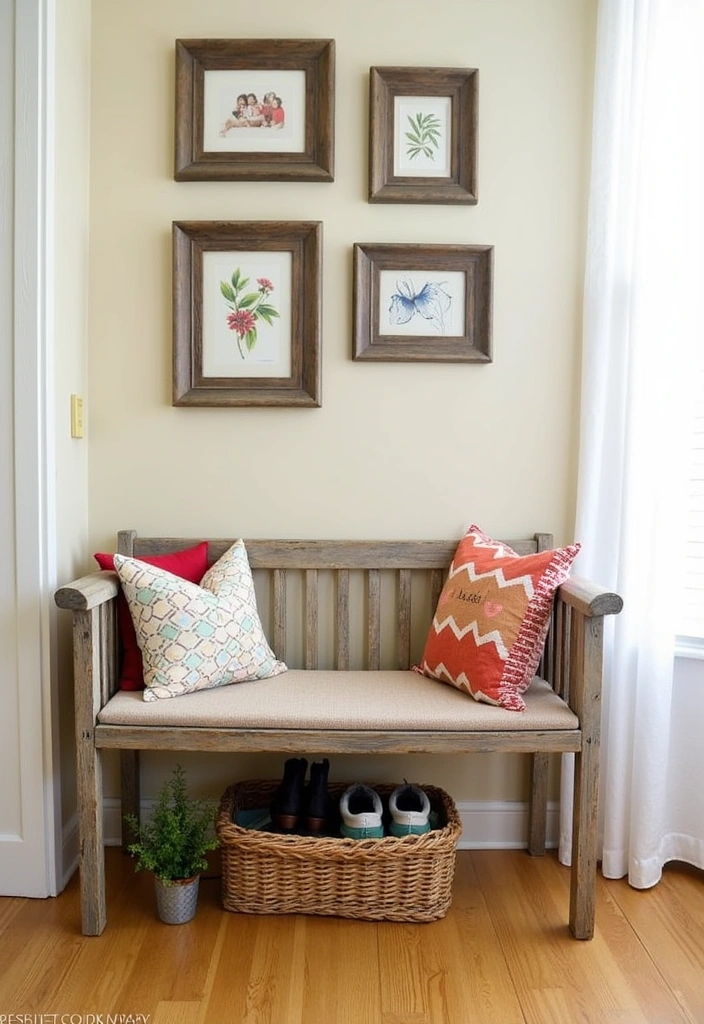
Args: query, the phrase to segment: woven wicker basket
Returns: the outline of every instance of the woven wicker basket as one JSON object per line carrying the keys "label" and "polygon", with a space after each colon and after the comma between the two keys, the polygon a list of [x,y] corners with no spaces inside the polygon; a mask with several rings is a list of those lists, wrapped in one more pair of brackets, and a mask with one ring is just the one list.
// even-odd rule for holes
{"label": "woven wicker basket", "polygon": [[[453,800],[442,790],[432,786],[423,786],[443,826],[422,835],[363,840],[285,835],[245,828],[232,823],[237,811],[268,807],[278,783],[273,780],[249,780],[230,787],[222,797],[216,823],[222,858],[222,904],[227,911],[261,914],[311,914],[374,920],[425,922],[441,919],[450,907],[456,845],[462,826]],[[330,784],[330,794],[338,800],[349,784]],[[382,798],[392,793],[393,785],[375,785]]]}

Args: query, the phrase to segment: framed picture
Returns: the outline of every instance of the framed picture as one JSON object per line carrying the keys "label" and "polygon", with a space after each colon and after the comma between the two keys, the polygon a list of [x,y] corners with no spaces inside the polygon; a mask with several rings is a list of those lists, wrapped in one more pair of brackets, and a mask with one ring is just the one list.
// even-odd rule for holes
{"label": "framed picture", "polygon": [[175,180],[210,180],[333,181],[334,162],[335,40],[305,40],[181,39],[176,41]]}
{"label": "framed picture", "polygon": [[477,69],[372,67],[370,71],[370,144],[369,201],[379,203],[476,204]]}
{"label": "framed picture", "polygon": [[322,225],[318,222],[173,222],[173,406],[321,406],[321,249]]}
{"label": "framed picture", "polygon": [[354,244],[353,355],[354,360],[464,362],[487,363],[492,361],[493,246],[481,245],[358,244]]}

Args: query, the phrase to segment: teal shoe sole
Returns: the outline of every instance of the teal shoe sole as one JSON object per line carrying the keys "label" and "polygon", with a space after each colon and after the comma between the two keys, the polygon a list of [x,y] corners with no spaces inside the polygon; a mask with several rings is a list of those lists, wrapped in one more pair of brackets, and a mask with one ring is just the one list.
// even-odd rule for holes
{"label": "teal shoe sole", "polygon": [[340,833],[342,837],[358,840],[384,838],[384,833],[383,826],[372,826],[361,828],[355,828],[342,825],[340,829]]}

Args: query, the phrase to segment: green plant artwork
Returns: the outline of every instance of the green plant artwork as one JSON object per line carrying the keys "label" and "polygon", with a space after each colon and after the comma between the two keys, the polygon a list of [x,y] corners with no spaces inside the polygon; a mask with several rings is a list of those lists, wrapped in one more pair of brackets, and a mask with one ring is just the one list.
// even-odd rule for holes
{"label": "green plant artwork", "polygon": [[258,325],[260,321],[271,326],[274,319],[280,315],[276,308],[267,301],[275,286],[267,277],[256,278],[257,290],[248,289],[250,279],[242,274],[241,268],[236,268],[229,282],[220,281],[220,289],[230,311],[226,318],[229,329],[235,333],[239,352],[242,359],[246,359],[246,354],[252,351],[256,344]]}
{"label": "green plant artwork", "polygon": [[438,117],[431,113],[423,114],[419,112],[414,116],[408,115],[410,130],[405,133],[407,141],[407,157],[412,160],[421,154],[434,161],[436,155],[434,151],[439,149],[439,145],[441,129],[441,123]]}

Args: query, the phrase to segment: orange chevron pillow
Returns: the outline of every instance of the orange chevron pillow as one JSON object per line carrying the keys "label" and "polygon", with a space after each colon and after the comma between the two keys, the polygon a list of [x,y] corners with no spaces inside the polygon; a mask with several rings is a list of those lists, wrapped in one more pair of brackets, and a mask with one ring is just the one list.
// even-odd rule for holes
{"label": "orange chevron pillow", "polygon": [[554,594],[558,586],[568,577],[571,565],[580,548],[579,544],[521,557],[509,547],[491,539],[473,524],[458,546],[437,606],[420,664],[414,670],[463,690],[478,700],[520,712],[526,707],[522,695],[530,684],[539,663],[549,624]]}

